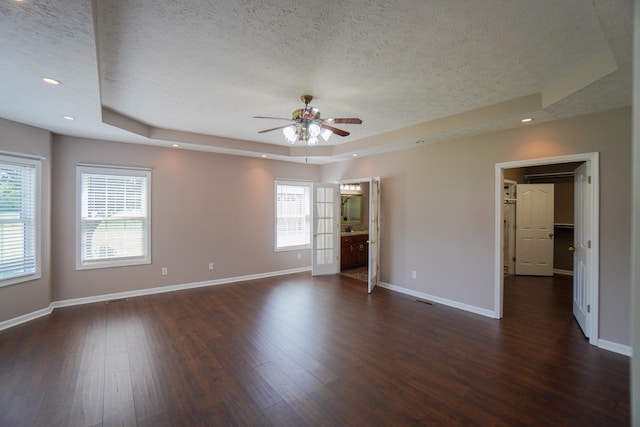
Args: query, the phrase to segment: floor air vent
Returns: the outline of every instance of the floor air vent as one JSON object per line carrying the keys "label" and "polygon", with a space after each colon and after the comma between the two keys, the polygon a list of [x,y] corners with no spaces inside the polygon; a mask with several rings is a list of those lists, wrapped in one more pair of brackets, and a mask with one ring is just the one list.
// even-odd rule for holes
{"label": "floor air vent", "polygon": [[124,302],[128,301],[128,298],[120,298],[118,299],[107,300],[106,303],[106,304],[110,304],[115,303]]}
{"label": "floor air vent", "polygon": [[433,306],[437,305],[433,302],[427,300],[417,299],[414,301],[418,302],[432,306]]}

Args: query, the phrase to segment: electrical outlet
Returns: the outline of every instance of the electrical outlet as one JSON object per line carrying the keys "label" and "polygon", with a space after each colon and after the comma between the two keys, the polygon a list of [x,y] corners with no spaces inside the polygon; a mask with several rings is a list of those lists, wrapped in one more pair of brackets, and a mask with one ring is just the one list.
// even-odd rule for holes
{"label": "electrical outlet", "polygon": [[208,265],[209,270],[213,270],[214,269],[214,265],[213,263],[209,263],[209,267]]}
{"label": "electrical outlet", "polygon": [[165,276],[168,274],[168,270],[167,267],[162,267],[161,272],[162,275]]}
{"label": "electrical outlet", "polygon": [[416,271],[412,271],[412,273],[411,274],[413,279],[416,279],[417,277],[417,273]]}

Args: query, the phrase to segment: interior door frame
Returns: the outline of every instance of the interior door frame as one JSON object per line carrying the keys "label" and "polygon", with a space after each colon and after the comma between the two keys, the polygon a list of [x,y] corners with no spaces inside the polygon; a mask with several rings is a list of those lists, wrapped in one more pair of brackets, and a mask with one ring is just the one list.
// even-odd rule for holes
{"label": "interior door frame", "polygon": [[532,159],[499,163],[495,164],[495,181],[494,186],[495,196],[494,215],[495,219],[494,254],[494,314],[497,319],[503,318],[504,287],[503,258],[503,227],[504,215],[503,208],[504,170],[506,169],[575,162],[588,162],[591,178],[590,195],[591,200],[590,221],[587,225],[591,238],[591,249],[588,254],[587,283],[586,289],[587,293],[587,303],[590,307],[589,316],[587,320],[590,344],[597,345],[599,334],[598,326],[599,320],[599,252],[600,247],[599,240],[600,181],[599,176],[599,152],[592,152],[579,154]]}

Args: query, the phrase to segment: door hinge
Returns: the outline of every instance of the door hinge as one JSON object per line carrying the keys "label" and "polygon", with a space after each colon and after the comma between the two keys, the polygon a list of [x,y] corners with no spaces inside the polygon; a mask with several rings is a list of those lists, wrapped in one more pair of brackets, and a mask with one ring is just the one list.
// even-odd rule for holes
{"label": "door hinge", "polygon": [[591,184],[591,176],[588,176],[587,179],[588,184]]}
{"label": "door hinge", "polygon": [[588,240],[587,245],[588,248],[591,248],[591,240]]}
{"label": "door hinge", "polygon": [[587,305],[587,313],[590,313],[590,305]]}

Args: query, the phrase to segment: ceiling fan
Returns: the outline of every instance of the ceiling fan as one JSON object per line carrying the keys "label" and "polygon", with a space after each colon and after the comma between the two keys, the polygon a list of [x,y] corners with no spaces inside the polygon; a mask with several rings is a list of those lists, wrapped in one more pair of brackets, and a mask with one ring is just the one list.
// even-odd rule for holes
{"label": "ceiling fan", "polygon": [[310,95],[302,95],[301,98],[306,107],[293,111],[291,119],[265,116],[254,116],[254,118],[279,120],[285,120],[291,122],[285,125],[259,131],[259,133],[264,133],[280,129],[282,129],[286,140],[293,145],[297,140],[305,141],[310,145],[317,145],[319,136],[326,142],[333,133],[343,137],[348,136],[349,132],[330,126],[333,124],[361,124],[362,120],[358,118],[334,118],[322,119],[318,109],[309,105],[314,96]]}

